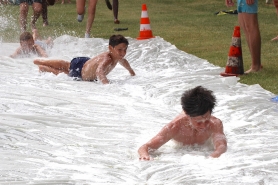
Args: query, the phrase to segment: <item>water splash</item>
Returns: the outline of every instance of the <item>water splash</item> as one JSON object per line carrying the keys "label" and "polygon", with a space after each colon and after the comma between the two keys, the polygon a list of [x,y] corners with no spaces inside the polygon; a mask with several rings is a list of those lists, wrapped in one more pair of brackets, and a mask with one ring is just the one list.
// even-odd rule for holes
{"label": "water splash", "polygon": [[[30,58],[12,59],[6,56],[12,53],[19,44],[15,43],[3,43],[0,47],[0,78],[1,82],[0,95],[0,153],[1,157],[0,162],[0,184],[90,184],[94,183],[135,184],[274,184],[278,181],[277,174],[277,129],[277,104],[268,100],[275,95],[256,85],[249,86],[239,83],[237,77],[221,77],[222,68],[212,65],[207,61],[179,50],[173,45],[159,37],[154,39],[138,41],[128,37],[130,45],[126,57],[137,74],[133,78],[120,64],[107,76],[113,83],[108,85],[102,85],[98,83],[74,81],[65,74],[54,75],[50,73],[39,73],[37,67],[33,63],[34,55]],[[228,142],[228,151],[217,159],[207,158],[213,149],[210,143],[200,146],[183,147],[171,141],[152,153],[153,161],[143,162],[138,160],[137,149],[157,133],[163,126],[169,122],[181,111],[180,96],[186,89],[201,85],[215,92],[218,102],[213,114],[223,121],[224,129]],[[107,50],[109,40],[97,38],[87,39],[64,35],[54,40],[54,47],[48,51],[50,58],[56,58],[68,60],[77,56],[87,56],[92,57]]]}

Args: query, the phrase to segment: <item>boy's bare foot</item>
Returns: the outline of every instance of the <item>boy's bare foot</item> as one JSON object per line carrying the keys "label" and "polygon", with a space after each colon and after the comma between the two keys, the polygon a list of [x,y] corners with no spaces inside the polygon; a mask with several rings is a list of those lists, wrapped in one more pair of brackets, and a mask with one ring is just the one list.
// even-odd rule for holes
{"label": "boy's bare foot", "polygon": [[274,37],[271,41],[277,41],[278,40],[278,36]]}
{"label": "boy's bare foot", "polygon": [[256,69],[252,68],[248,69],[250,70],[245,71],[244,75],[245,74],[247,74],[261,71],[263,68],[262,64],[259,69],[254,68]]}
{"label": "boy's bare foot", "polygon": [[32,31],[33,35],[33,38],[35,41],[38,40],[39,36],[38,31],[37,29],[33,29]]}
{"label": "boy's bare foot", "polygon": [[50,36],[46,41],[46,43],[48,46],[48,47],[52,48],[54,44],[53,40]]}
{"label": "boy's bare foot", "polygon": [[37,29],[33,29],[32,32],[34,34],[38,35],[38,30]]}

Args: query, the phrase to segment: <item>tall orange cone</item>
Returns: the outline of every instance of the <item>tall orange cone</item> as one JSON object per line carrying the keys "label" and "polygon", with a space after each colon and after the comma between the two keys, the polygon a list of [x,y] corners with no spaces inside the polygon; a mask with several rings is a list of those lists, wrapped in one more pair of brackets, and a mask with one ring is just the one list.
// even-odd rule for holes
{"label": "tall orange cone", "polygon": [[237,76],[243,74],[244,74],[243,62],[241,44],[240,32],[240,28],[239,26],[235,26],[234,31],[232,38],[232,41],[229,52],[225,72],[221,73],[222,76]]}
{"label": "tall orange cone", "polygon": [[142,6],[142,10],[140,24],[140,33],[138,38],[136,39],[140,40],[154,38],[150,25],[150,22],[147,11],[147,7],[146,4],[143,4]]}

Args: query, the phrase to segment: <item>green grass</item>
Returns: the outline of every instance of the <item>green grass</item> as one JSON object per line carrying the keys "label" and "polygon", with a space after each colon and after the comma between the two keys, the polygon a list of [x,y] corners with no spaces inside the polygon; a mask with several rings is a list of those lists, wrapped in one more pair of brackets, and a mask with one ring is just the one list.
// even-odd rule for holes
{"label": "green grass", "polygon": [[[120,33],[125,36],[135,38],[139,36],[139,32],[141,13],[141,7],[143,3],[147,4],[149,18],[151,22],[151,26],[154,36],[159,36],[163,38],[174,45],[179,49],[207,60],[211,63],[218,66],[225,67],[234,27],[238,24],[237,15],[228,15],[216,16],[214,13],[221,10],[228,10],[224,3],[224,0],[213,0],[204,2],[200,0],[151,0],[145,1],[141,0],[131,1],[120,1],[119,14],[120,25],[114,25],[112,11],[107,8],[104,0],[99,0],[94,25],[93,23],[92,33],[94,37],[104,38],[108,39],[111,35]],[[262,63],[264,67],[261,72],[240,76],[240,82],[250,85],[255,84],[259,84],[265,89],[278,95],[278,81],[277,64],[276,59],[277,55],[276,50],[278,43],[269,41],[275,36],[278,35],[277,16],[273,5],[266,5],[264,1],[259,1],[259,19],[262,41]],[[46,27],[42,27],[42,22],[41,18],[37,21],[37,26],[41,35],[48,36],[57,37],[64,34],[80,37],[84,37],[87,16],[81,24],[76,21],[76,13],[75,0],[70,4],[56,4],[53,6],[49,6],[48,14],[50,26]],[[18,16],[19,12],[19,6],[9,5],[0,7],[1,14],[8,16],[11,21],[10,25],[6,30],[1,30],[2,42],[18,42],[19,34]],[[246,70],[251,66],[251,60],[243,31],[241,33],[244,68]],[[118,27],[128,27],[128,31],[115,32],[114,29]],[[29,23],[32,10],[30,6],[28,18]],[[231,8],[236,10],[236,7]]]}

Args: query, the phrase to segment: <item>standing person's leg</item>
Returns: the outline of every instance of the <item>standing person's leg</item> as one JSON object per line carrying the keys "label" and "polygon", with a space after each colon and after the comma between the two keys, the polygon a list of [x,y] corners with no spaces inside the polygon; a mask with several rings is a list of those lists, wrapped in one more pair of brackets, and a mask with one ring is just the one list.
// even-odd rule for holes
{"label": "standing person's leg", "polygon": [[76,0],[76,10],[78,15],[77,18],[78,22],[82,22],[83,18],[84,18],[85,10],[85,4],[86,0]]}
{"label": "standing person's leg", "polygon": [[109,0],[105,0],[107,7],[109,10],[112,10],[112,6]]}
{"label": "standing person's leg", "polygon": [[278,0],[273,0],[273,3],[276,9],[276,13],[278,16]]}
{"label": "standing person's leg", "polygon": [[238,16],[240,25],[243,29],[249,49],[251,55],[252,63],[251,68],[247,71],[244,73],[256,72],[260,70],[261,68],[261,39],[259,27],[257,14],[243,13],[239,13]]}
{"label": "standing person's leg", "polygon": [[32,3],[33,10],[33,14],[31,23],[31,27],[32,29],[36,29],[36,25],[35,27],[36,22],[40,15],[42,10],[42,0],[34,0],[33,5]]}
{"label": "standing person's leg", "polygon": [[27,19],[28,12],[29,6],[27,2],[21,1],[20,2],[20,13],[19,20],[21,28],[21,33],[26,31]]}
{"label": "standing person's leg", "polygon": [[118,8],[119,4],[118,0],[113,0],[113,8],[114,22],[115,24],[119,24],[120,22],[118,19]]}
{"label": "standing person's leg", "polygon": [[251,72],[256,72],[260,70],[261,68],[261,39],[258,20],[258,0],[251,1],[245,0],[238,0],[237,2],[238,18],[240,26],[243,30],[246,38],[247,43],[251,56],[252,63],[250,69],[245,72],[247,74]]}
{"label": "standing person's leg", "polygon": [[[277,16],[278,14],[278,0],[273,0],[273,4],[274,4],[276,11]],[[277,41],[278,40],[278,36],[277,36],[273,38],[272,41]]]}
{"label": "standing person's leg", "polygon": [[42,12],[43,26],[48,26],[48,10],[47,7],[48,9],[47,5],[47,1],[46,0],[42,0]]}
{"label": "standing person's leg", "polygon": [[94,21],[95,15],[96,10],[97,0],[89,0],[88,11],[87,25],[86,26],[85,38],[89,38],[90,36],[91,28]]}

